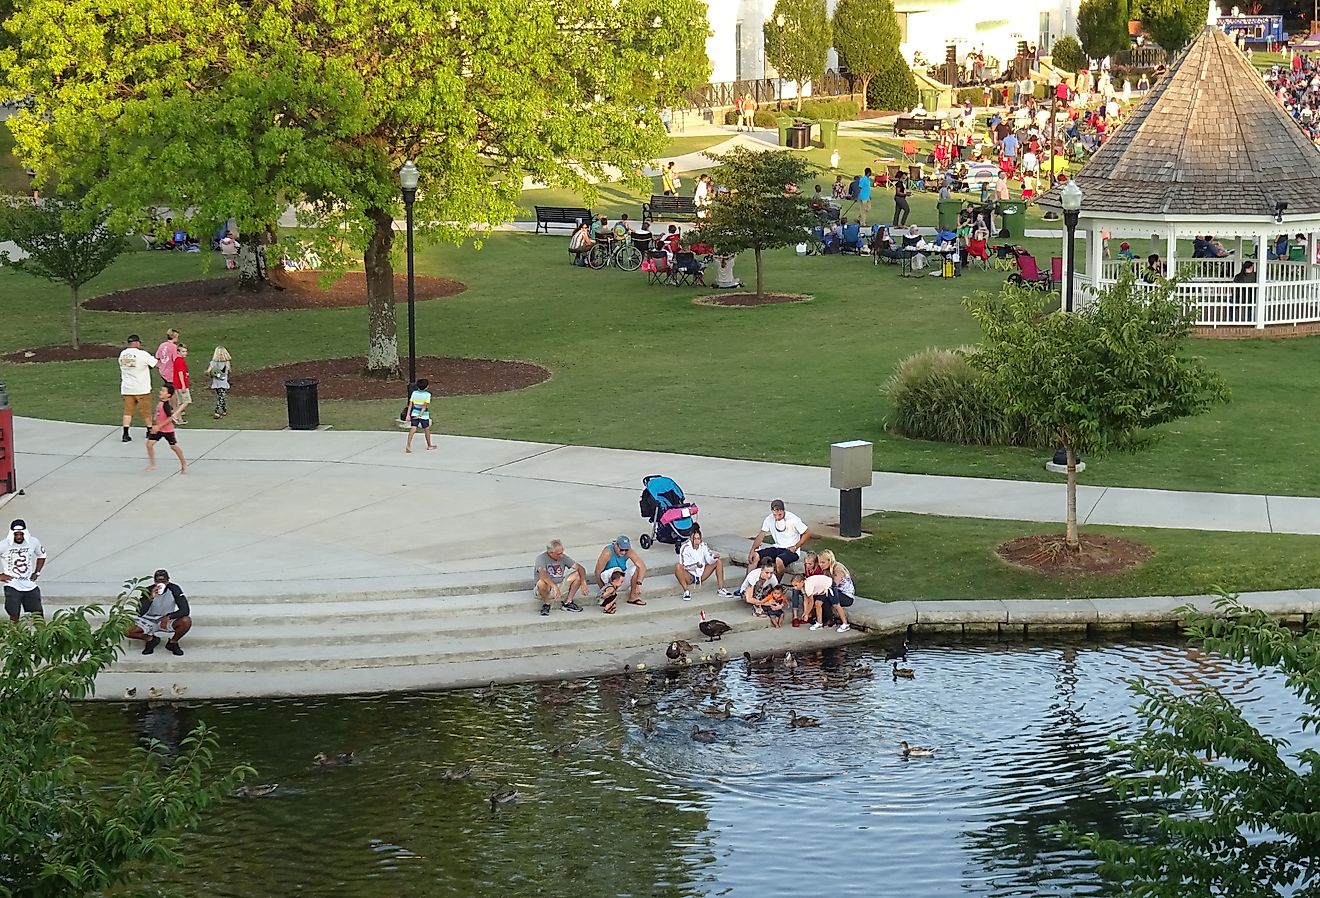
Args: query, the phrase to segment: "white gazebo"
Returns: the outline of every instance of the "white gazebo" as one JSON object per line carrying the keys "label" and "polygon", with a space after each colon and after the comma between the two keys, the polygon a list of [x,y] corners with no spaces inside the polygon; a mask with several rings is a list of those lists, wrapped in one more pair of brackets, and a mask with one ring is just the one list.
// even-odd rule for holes
{"label": "white gazebo", "polygon": [[[1146,270],[1149,255],[1158,255],[1168,275],[1181,274],[1178,295],[1197,309],[1197,325],[1226,337],[1320,332],[1320,152],[1285,111],[1230,37],[1210,26],[1197,37],[1112,136],[1074,177],[1084,194],[1077,227],[1086,237],[1075,259],[1068,259],[1068,239],[1064,238],[1064,265],[1073,267],[1078,306],[1085,304],[1098,288],[1114,283],[1125,269]],[[1194,258],[1190,244],[1196,237],[1213,237],[1232,253],[1224,258]],[[1272,257],[1275,239],[1282,234],[1305,241],[1280,258]],[[1059,189],[1042,196],[1042,206],[1061,208]],[[1119,259],[1119,246],[1126,240],[1138,259]],[[1111,258],[1106,258],[1102,234],[1108,234]],[[1244,263],[1254,263],[1254,274],[1244,275]]]}

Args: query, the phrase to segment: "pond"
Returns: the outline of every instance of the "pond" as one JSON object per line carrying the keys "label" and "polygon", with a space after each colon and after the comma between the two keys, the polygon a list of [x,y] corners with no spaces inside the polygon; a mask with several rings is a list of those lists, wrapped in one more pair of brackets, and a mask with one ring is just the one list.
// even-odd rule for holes
{"label": "pond", "polygon": [[[1109,833],[1122,810],[1104,779],[1116,769],[1105,740],[1132,731],[1135,721],[1125,680],[1136,675],[1220,688],[1248,706],[1251,720],[1273,732],[1296,736],[1295,704],[1277,676],[1228,664],[1182,643],[1078,641],[921,645],[909,657],[915,680],[892,680],[878,643],[802,657],[795,672],[729,662],[716,679],[717,697],[697,693],[709,675],[690,671],[680,683],[643,685],[645,674],[591,681],[578,691],[547,685],[500,688],[490,703],[471,693],[87,708],[107,760],[146,736],[174,744],[200,719],[220,733],[223,762],[249,761],[259,769],[258,782],[280,784],[270,798],[222,801],[201,831],[185,838],[186,869],[166,872],[160,882],[194,898],[292,896],[435,898],[443,896],[719,896],[901,894],[907,898],[1103,894],[1091,861],[1061,841],[1050,828],[1060,820]],[[877,675],[840,686],[823,680],[822,670],[856,663],[871,665]],[[322,769],[311,762],[316,752],[356,751],[352,766]],[[936,747],[935,757],[902,759],[898,741]],[[729,699],[735,708],[729,721],[707,717],[700,708]],[[789,711],[820,718],[819,728],[790,727]],[[512,787],[519,800],[492,808],[491,793]],[[694,725],[717,733],[712,745],[692,740]],[[741,719],[764,704],[769,716],[761,723]],[[450,781],[448,770],[472,765],[468,779]]]}

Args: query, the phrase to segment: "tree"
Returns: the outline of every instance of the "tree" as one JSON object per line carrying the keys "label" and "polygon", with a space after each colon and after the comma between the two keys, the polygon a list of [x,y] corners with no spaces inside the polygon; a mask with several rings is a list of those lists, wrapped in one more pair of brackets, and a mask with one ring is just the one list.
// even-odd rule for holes
{"label": "tree", "polygon": [[[1110,839],[1065,828],[1065,833],[1100,857],[1102,873],[1122,883],[1122,893],[1143,898],[1180,898],[1308,896],[1316,895],[1316,858],[1320,856],[1320,832],[1314,824],[1320,803],[1320,751],[1290,749],[1288,732],[1263,730],[1248,719],[1241,701],[1210,686],[1177,689],[1142,678],[1129,684],[1140,700],[1137,708],[1142,727],[1136,738],[1112,744],[1130,771],[1110,782],[1121,797],[1137,805],[1137,813],[1126,818],[1125,837]],[[1217,616],[1185,610],[1188,636],[1208,652],[1280,675],[1302,709],[1294,721],[1302,733],[1315,733],[1320,719],[1320,630],[1313,626],[1297,635],[1263,612],[1243,607],[1235,596],[1224,595],[1216,602]]]}
{"label": "tree", "polygon": [[1035,290],[1006,284],[1000,295],[981,294],[966,301],[984,336],[970,360],[987,374],[1008,413],[1033,423],[1043,448],[1063,447],[1067,457],[1067,548],[1078,550],[1076,495],[1078,453],[1099,455],[1109,451],[1139,448],[1151,439],[1150,428],[1203,412],[1229,397],[1228,385],[1199,358],[1180,355],[1194,323],[1195,310],[1182,304],[1175,296],[1176,281],[1164,281],[1148,289],[1129,275],[1075,313],[1045,314],[1051,298]]}
{"label": "tree", "polygon": [[1080,71],[1088,67],[1088,59],[1079,42],[1074,36],[1064,36],[1056,39],[1051,48],[1052,59],[1054,67],[1070,74]]}
{"label": "tree", "polygon": [[80,345],[79,320],[79,292],[81,287],[104,271],[125,250],[123,236],[107,226],[108,209],[86,213],[82,204],[48,198],[37,203],[13,202],[0,207],[0,232],[27,254],[26,258],[14,259],[7,253],[0,253],[0,267],[10,267],[50,281],[67,284],[71,293],[70,346],[77,350]]}
{"label": "tree", "polygon": [[797,83],[796,108],[801,109],[803,85],[824,73],[833,38],[825,0],[777,0],[773,15],[766,20],[763,29],[766,58],[781,76]]}
{"label": "tree", "polygon": [[908,63],[900,56],[889,66],[878,74],[868,87],[868,101],[873,109],[904,111],[914,108],[917,104],[919,97],[918,89],[914,75]]}
{"label": "tree", "polygon": [[[102,608],[92,606],[57,612],[45,623],[0,626],[0,788],[0,894],[9,898],[80,898],[136,879],[158,865],[179,863],[178,833],[196,826],[207,806],[251,772],[243,766],[220,778],[211,775],[215,736],[199,726],[166,761],[157,745],[136,749],[118,773],[107,778],[91,769],[86,759],[95,752],[94,740],[71,704],[93,694],[96,675],[114,661],[133,618],[122,601],[101,618]],[[127,586],[121,600],[136,592],[136,586]]]}
{"label": "tree", "polygon": [[259,233],[292,202],[314,230],[304,235],[326,247],[337,238],[361,254],[367,277],[368,319],[367,372],[398,377],[392,250],[400,198],[397,171],[412,158],[423,174],[416,207],[419,237],[463,242],[493,224],[514,219],[524,176],[594,196],[594,183],[619,178],[641,189],[641,164],[661,153],[665,139],[658,108],[662,97],[690,89],[708,77],[706,6],[701,0],[594,0],[568,5],[552,0],[457,0],[446,5],[385,0],[235,0],[161,8],[157,0],[27,0],[6,25],[19,44],[1,63],[16,90],[33,98],[31,109],[8,120],[20,158],[45,177],[85,187],[96,200],[130,211],[163,199],[213,228],[232,215]]}
{"label": "tree", "polygon": [[834,45],[850,74],[861,80],[862,109],[867,108],[867,93],[871,80],[880,73],[903,61],[899,49],[901,33],[892,0],[838,0],[833,14],[832,25]]}
{"label": "tree", "polygon": [[1144,29],[1159,46],[1173,54],[1182,49],[1204,26],[1206,18],[1206,4],[1197,0],[1140,0],[1138,11]]}
{"label": "tree", "polygon": [[1103,59],[1131,47],[1128,26],[1128,10],[1126,0],[1082,0],[1077,13],[1077,32],[1081,45],[1088,56],[1095,59]]}
{"label": "tree", "polygon": [[803,183],[813,175],[813,167],[796,153],[772,150],[763,151],[735,148],[726,153],[710,156],[718,163],[711,175],[715,183],[728,188],[727,192],[716,195],[708,213],[694,236],[695,241],[712,244],[721,252],[734,253],[751,249],[755,255],[757,296],[764,295],[763,254],[765,250],[794,245],[808,238],[816,219],[806,196],[800,193],[786,194],[785,185]]}

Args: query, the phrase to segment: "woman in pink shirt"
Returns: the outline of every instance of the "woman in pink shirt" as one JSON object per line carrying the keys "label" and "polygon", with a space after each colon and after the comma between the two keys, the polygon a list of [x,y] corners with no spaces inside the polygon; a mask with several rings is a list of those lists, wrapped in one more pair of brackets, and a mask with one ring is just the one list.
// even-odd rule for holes
{"label": "woman in pink shirt", "polygon": [[158,364],[158,370],[164,382],[174,388],[174,364],[177,357],[177,342],[180,336],[178,331],[172,328],[167,331],[165,340],[158,347],[155,354]]}
{"label": "woman in pink shirt", "polygon": [[160,389],[153,423],[148,432],[146,439],[146,449],[149,463],[146,470],[151,471],[155,469],[154,447],[157,441],[163,439],[168,443],[180,462],[180,474],[186,473],[187,462],[177,442],[171,402],[175,391],[169,384],[165,384]]}

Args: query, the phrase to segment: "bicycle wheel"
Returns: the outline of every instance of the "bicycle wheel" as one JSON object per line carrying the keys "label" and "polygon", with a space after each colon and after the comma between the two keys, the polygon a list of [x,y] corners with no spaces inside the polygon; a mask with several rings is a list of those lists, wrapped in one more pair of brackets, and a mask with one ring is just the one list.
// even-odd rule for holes
{"label": "bicycle wheel", "polygon": [[587,263],[590,268],[594,270],[602,270],[609,262],[610,257],[609,250],[598,242],[590,251],[587,257]]}
{"label": "bicycle wheel", "polygon": [[627,245],[620,248],[615,255],[615,262],[621,270],[628,271],[636,271],[640,268],[642,261],[642,253],[635,245]]}

